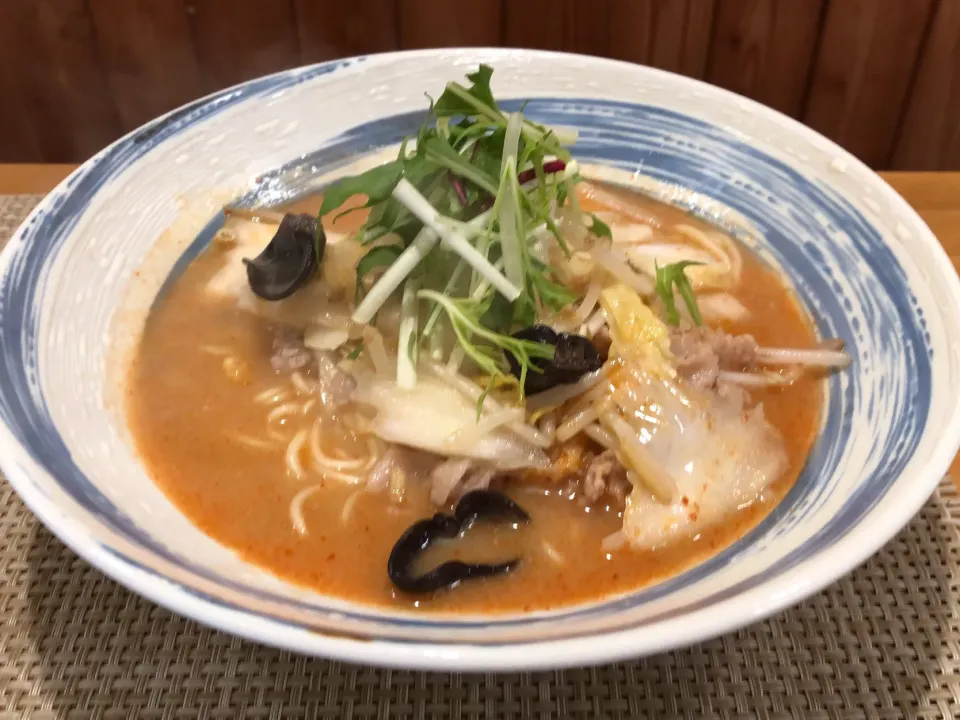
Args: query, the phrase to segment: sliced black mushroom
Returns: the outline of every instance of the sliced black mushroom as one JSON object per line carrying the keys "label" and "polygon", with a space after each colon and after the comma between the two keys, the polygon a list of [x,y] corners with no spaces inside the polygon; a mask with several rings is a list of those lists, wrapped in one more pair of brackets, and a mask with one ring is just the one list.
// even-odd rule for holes
{"label": "sliced black mushroom", "polygon": [[277,301],[290,296],[309,281],[319,266],[322,259],[326,240],[323,228],[316,217],[306,214],[288,214],[284,215],[273,238],[260,255],[253,259],[244,259],[250,289],[260,298],[270,301]]}
{"label": "sliced black mushroom", "polygon": [[[513,337],[552,346],[556,349],[552,360],[536,360],[532,363],[540,372],[528,371],[525,382],[524,393],[529,396],[545,391],[557,385],[574,383],[584,375],[599,369],[603,364],[603,359],[593,344],[588,338],[573,333],[558,333],[547,325],[535,325],[514,333]],[[510,353],[505,353],[512,373],[519,379],[521,368],[515,357]]]}
{"label": "sliced black mushroom", "polygon": [[454,538],[477,521],[511,524],[526,524],[530,519],[526,511],[505,495],[496,491],[478,490],[465,494],[458,503],[452,516],[439,513],[430,518],[418,521],[403,534],[392,549],[387,566],[388,575],[392,583],[399,589],[405,592],[418,594],[453,588],[467,580],[489,577],[510,572],[520,563],[519,558],[496,564],[477,563],[473,564],[460,561],[448,561],[421,575],[414,574],[414,565],[421,554],[435,541]]}

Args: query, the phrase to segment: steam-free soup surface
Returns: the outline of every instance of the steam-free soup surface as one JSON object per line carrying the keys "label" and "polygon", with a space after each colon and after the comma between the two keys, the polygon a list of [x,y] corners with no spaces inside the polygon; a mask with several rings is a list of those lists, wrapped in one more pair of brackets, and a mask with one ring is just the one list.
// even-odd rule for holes
{"label": "steam-free soup surface", "polygon": [[[150,316],[128,383],[128,418],[140,453],[151,475],[170,499],[203,531],[249,560],[289,580],[330,594],[370,604],[415,606],[435,611],[523,611],[547,609],[629,591],[675,574],[728,545],[755,525],[783,496],[798,477],[813,442],[820,412],[820,379],[803,377],[788,387],[754,392],[754,399],[763,403],[767,419],[785,438],[788,468],[760,500],[717,527],[661,550],[641,552],[625,548],[609,552],[601,549],[601,540],[620,528],[619,510],[605,501],[591,507],[555,488],[507,486],[506,490],[532,517],[531,524],[517,528],[473,527],[462,541],[438,548],[425,564],[454,556],[481,562],[522,557],[519,568],[507,576],[465,584],[452,591],[416,598],[397,592],[386,575],[387,558],[396,540],[415,520],[433,515],[427,482],[411,484],[401,505],[386,502],[385,496],[329,480],[302,504],[307,533],[298,533],[291,522],[290,505],[298,492],[321,481],[318,476],[294,478],[284,468],[285,442],[274,441],[263,432],[269,407],[253,399],[282,384],[270,363],[271,333],[265,320],[238,310],[234,303],[209,299],[203,288],[224,262],[221,253],[207,252],[188,268]],[[763,346],[810,347],[816,343],[807,320],[779,278],[745,251],[743,274],[735,295],[751,313],[747,322],[725,326],[726,331],[751,333]],[[666,224],[684,222],[703,228],[702,224],[673,208],[631,195],[629,199]],[[346,231],[363,219],[354,213],[332,229]],[[319,206],[316,198],[297,209]]]}

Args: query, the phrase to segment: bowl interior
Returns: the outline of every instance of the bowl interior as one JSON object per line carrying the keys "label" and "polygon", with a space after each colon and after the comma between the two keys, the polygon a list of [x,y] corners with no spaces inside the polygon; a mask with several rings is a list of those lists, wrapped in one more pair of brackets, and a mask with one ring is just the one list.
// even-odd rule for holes
{"label": "bowl interior", "polygon": [[[908,206],[871,172],[824,139],[779,115],[722,91],[677,76],[612,61],[517,51],[430,51],[344,61],[271,76],[212,96],[150,124],[99,154],[46,199],[13,239],[0,264],[0,359],[8,380],[0,386],[0,448],[4,470],[35,513],[79,553],[144,595],[216,626],[300,649],[384,663],[391,652],[405,664],[427,663],[424,646],[456,646],[458,657],[481,663],[483,649],[507,643],[569,642],[570,652],[601,658],[614,652],[575,644],[600,632],[617,633],[634,655],[755,619],[807,594],[853,566],[899,529],[932,490],[957,447],[958,360],[947,333],[959,320],[957,279],[933,237]],[[831,378],[822,432],[799,482],[758,528],[711,559],[661,584],[587,606],[531,616],[432,616],[361,607],[294,587],[241,560],[194,528],[155,487],[134,455],[118,401],[125,389],[122,368],[157,292],[216,228],[222,203],[241,194],[246,202],[278,202],[309,190],[362,155],[396,143],[423,121],[423,90],[434,90],[478,60],[495,65],[495,92],[539,121],[578,128],[577,159],[604,166],[610,180],[645,183],[651,192],[672,184],[688,190],[671,198],[731,229],[789,277],[822,335],[842,337],[855,359],[852,371]]]}

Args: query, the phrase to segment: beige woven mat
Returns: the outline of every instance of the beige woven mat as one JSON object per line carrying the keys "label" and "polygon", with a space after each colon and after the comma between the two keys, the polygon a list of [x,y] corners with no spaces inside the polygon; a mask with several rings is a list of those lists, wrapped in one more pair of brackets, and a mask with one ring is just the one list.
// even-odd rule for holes
{"label": "beige woven mat", "polygon": [[[754,627],[684,650],[609,666],[543,673],[468,675],[385,671],[294,655],[230,637],[167,612],[125,590],[75,556],[37,522],[0,477],[0,720],[80,718],[124,719],[211,718],[556,718],[960,718],[960,533],[950,511],[960,513],[960,498],[947,482],[911,524],[865,566],[803,604]],[[38,198],[0,197],[0,245]]]}

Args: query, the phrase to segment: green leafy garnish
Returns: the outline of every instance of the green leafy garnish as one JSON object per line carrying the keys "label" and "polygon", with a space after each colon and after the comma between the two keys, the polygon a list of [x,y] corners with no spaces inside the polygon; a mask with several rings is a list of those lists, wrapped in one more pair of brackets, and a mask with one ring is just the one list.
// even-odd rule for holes
{"label": "green leafy garnish", "polygon": [[403,175],[405,162],[399,159],[380,166],[375,167],[361,174],[340,179],[325,191],[323,201],[317,216],[322,217],[340,207],[349,199],[355,195],[362,194],[367,196],[367,201],[362,207],[371,207],[388,199]]}
{"label": "green leafy garnish", "polygon": [[[523,111],[508,114],[499,107],[491,88],[493,68],[483,64],[462,83],[451,82],[431,105],[418,132],[403,142],[395,160],[360,174],[339,180],[326,189],[319,216],[339,210],[353,195],[364,194],[369,213],[358,238],[368,248],[356,267],[356,323],[374,323],[380,309],[403,288],[401,305],[403,328],[397,347],[397,383],[407,388],[416,383],[416,356],[429,337],[432,352],[445,352],[443,338],[454,338],[458,347],[451,368],[464,356],[491,381],[485,393],[504,379],[515,382],[504,352],[517,359],[522,388],[528,371],[539,372],[536,363],[553,358],[554,347],[515,338],[510,333],[529,327],[570,306],[579,297],[558,281],[559,273],[537,257],[549,258],[553,241],[569,257],[571,253],[554,219],[555,209],[569,202],[586,225],[591,220],[578,210],[570,189],[580,179],[574,167],[570,178],[563,174],[571,156],[565,145],[573,142],[573,133],[562,133],[528,120]],[[594,216],[588,230],[600,237],[610,237],[609,228]],[[416,299],[431,301],[431,311],[421,324]],[[374,271],[385,270],[364,296],[363,289]]]}
{"label": "green leafy garnish", "polygon": [[[445,311],[461,348],[483,373],[491,378],[510,377],[503,369],[504,352],[509,352],[515,357],[521,369],[519,381],[520,387],[524,387],[527,372],[532,368],[537,371],[533,361],[538,359],[553,360],[555,350],[553,346],[516,338],[490,330],[482,324],[481,318],[489,308],[488,304],[468,299],[455,299],[446,297],[435,291],[421,290],[417,297],[436,303]],[[482,407],[483,395],[477,408]]]}
{"label": "green leafy garnish", "polygon": [[535,293],[540,303],[554,311],[559,311],[568,307],[577,300],[578,296],[562,285],[551,280],[545,272],[536,272],[530,276]]}
{"label": "green leafy garnish", "polygon": [[494,121],[503,119],[503,114],[498,109],[490,87],[490,81],[494,70],[489,65],[481,64],[476,72],[467,75],[467,79],[471,81],[471,85],[467,88],[455,82],[449,83],[443,93],[435,104],[433,110],[438,117],[445,117],[461,115],[482,115]]}
{"label": "green leafy garnish", "polygon": [[594,214],[589,214],[592,221],[588,231],[596,237],[603,239],[608,239],[612,240],[612,233],[610,228],[606,223],[602,221]]}
{"label": "green leafy garnish", "polygon": [[470,181],[491,194],[497,194],[497,184],[495,178],[491,176],[459,153],[440,137],[431,137],[422,146],[417,148],[419,152],[423,152],[426,158],[458,175]]}
{"label": "green leafy garnish", "polygon": [[673,288],[676,288],[684,302],[691,317],[696,325],[702,325],[702,320],[692,286],[684,271],[687,266],[701,265],[702,263],[691,261],[682,261],[661,267],[656,265],[656,281],[655,288],[657,293],[664,305],[667,323],[678,327],[680,323],[680,316],[676,307]]}
{"label": "green leafy garnish", "polygon": [[485,313],[481,316],[480,321],[483,326],[497,333],[507,333],[517,320],[515,316],[515,306],[520,307],[515,303],[511,303],[500,295],[497,294],[492,296],[488,308]]}
{"label": "green leafy garnish", "polygon": [[361,341],[346,357],[346,359],[351,360],[356,360],[361,354],[363,350],[363,344]]}

